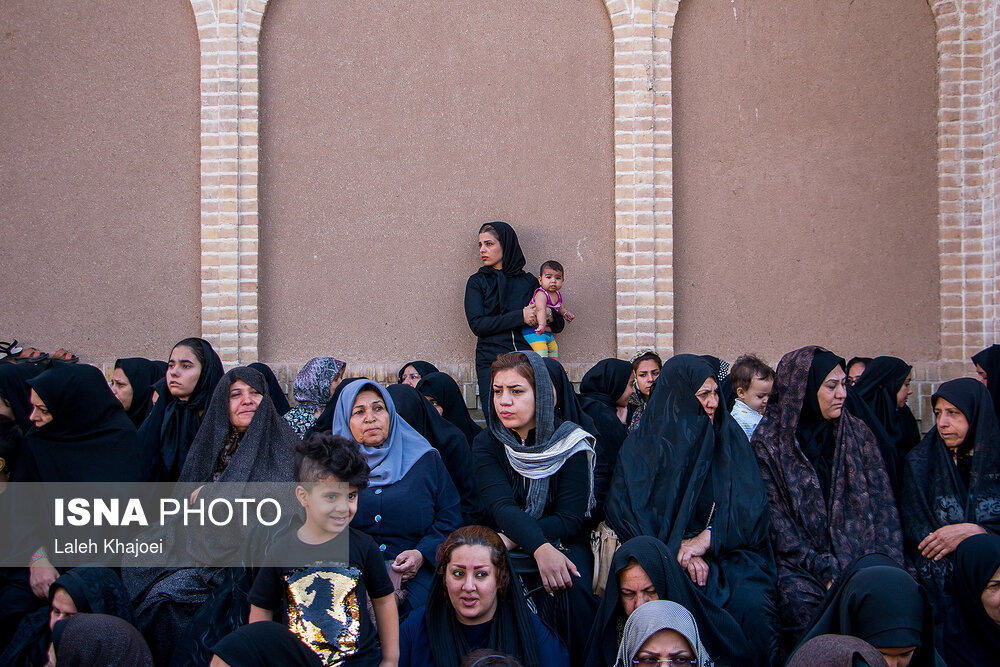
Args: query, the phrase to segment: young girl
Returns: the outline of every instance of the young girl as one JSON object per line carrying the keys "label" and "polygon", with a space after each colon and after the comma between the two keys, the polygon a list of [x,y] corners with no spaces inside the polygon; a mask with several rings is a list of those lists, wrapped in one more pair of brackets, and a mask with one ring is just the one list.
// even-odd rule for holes
{"label": "young girl", "polygon": [[538,280],[541,287],[536,288],[529,306],[534,309],[537,327],[525,326],[522,332],[531,349],[543,357],[558,358],[558,348],[548,323],[552,318],[552,310],[560,313],[568,323],[574,319],[574,315],[564,307],[560,290],[564,280],[564,270],[561,264],[553,259],[541,264]]}

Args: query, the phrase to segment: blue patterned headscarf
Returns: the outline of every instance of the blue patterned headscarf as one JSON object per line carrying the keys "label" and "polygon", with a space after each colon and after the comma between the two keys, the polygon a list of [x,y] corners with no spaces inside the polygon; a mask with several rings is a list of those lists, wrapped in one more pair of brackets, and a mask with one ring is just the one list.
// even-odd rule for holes
{"label": "blue patterned headscarf", "polygon": [[333,435],[337,435],[354,440],[350,427],[350,417],[357,395],[363,390],[376,390],[384,401],[390,416],[389,434],[385,442],[379,447],[360,446],[361,452],[365,456],[371,470],[369,481],[369,485],[376,488],[390,485],[402,479],[412,466],[425,454],[429,452],[437,453],[426,439],[397,414],[391,397],[384,387],[370,380],[368,381],[356,381],[345,387],[338,398],[333,415],[331,431]]}
{"label": "blue patterned headscarf", "polygon": [[294,382],[293,391],[295,399],[299,405],[315,410],[323,408],[329,401],[331,397],[330,387],[333,380],[342,373],[346,366],[346,363],[332,357],[318,357],[312,359],[305,364],[298,373]]}

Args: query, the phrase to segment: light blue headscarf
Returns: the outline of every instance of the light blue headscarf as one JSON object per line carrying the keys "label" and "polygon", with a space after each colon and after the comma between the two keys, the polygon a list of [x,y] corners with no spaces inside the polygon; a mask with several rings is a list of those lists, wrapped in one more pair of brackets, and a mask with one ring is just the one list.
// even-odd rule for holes
{"label": "light blue headscarf", "polygon": [[390,485],[402,479],[412,466],[423,456],[429,452],[436,452],[427,440],[397,415],[391,396],[382,386],[372,381],[356,381],[348,385],[342,390],[334,410],[331,430],[332,434],[354,440],[349,423],[351,411],[357,396],[362,390],[373,389],[380,394],[390,415],[389,436],[380,448],[360,445],[361,451],[366,458],[371,470],[369,481],[370,487],[382,487]]}

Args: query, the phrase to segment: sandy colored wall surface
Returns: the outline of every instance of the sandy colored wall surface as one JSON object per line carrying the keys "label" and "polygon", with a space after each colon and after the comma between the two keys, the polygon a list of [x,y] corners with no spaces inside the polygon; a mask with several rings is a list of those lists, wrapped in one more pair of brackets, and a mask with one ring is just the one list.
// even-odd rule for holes
{"label": "sandy colored wall surface", "polygon": [[0,5],[0,219],[4,241],[0,243],[2,334],[51,351],[64,345],[88,361],[103,361],[120,356],[142,355],[166,358],[170,345],[185,336],[200,334],[199,249],[199,47],[190,3],[185,0],[153,3],[104,0],[94,2],[5,0]]}
{"label": "sandy colored wall surface", "polygon": [[683,0],[675,23],[673,53],[676,351],[712,352],[728,359],[751,349],[773,360],[786,351],[810,343],[826,344],[843,355],[885,353],[915,360],[938,358],[940,329],[936,166],[937,86],[934,18],[923,0],[858,0],[847,2],[785,0],[770,2]]}
{"label": "sandy colored wall surface", "polygon": [[305,0],[285,0],[270,4],[262,24],[260,66],[260,357],[268,360],[301,361],[321,353],[362,361],[415,358],[454,362],[473,360],[475,340],[467,326],[462,305],[466,278],[479,268],[475,233],[481,223],[499,218],[510,222],[519,233],[531,272],[545,259],[558,259],[568,268],[564,299],[579,318],[558,338],[564,361],[585,361],[615,354],[612,43],[608,13],[601,1],[383,2],[344,0],[335,11]]}

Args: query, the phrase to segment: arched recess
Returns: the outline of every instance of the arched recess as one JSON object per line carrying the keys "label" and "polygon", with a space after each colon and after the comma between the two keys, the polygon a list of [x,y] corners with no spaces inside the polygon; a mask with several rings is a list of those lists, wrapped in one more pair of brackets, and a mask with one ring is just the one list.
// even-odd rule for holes
{"label": "arched recess", "polygon": [[260,46],[260,357],[270,362],[292,362],[330,350],[359,361],[405,360],[417,353],[428,360],[471,364],[475,342],[465,321],[462,300],[466,278],[478,269],[475,240],[478,224],[495,219],[509,220],[518,231],[531,272],[545,259],[558,259],[567,267],[566,304],[582,316],[559,337],[565,361],[585,361],[615,354],[613,199],[612,34],[602,2],[566,3],[560,0],[501,2],[389,3],[373,14],[370,1],[339,2],[336,13],[304,0],[284,0],[267,6]]}

